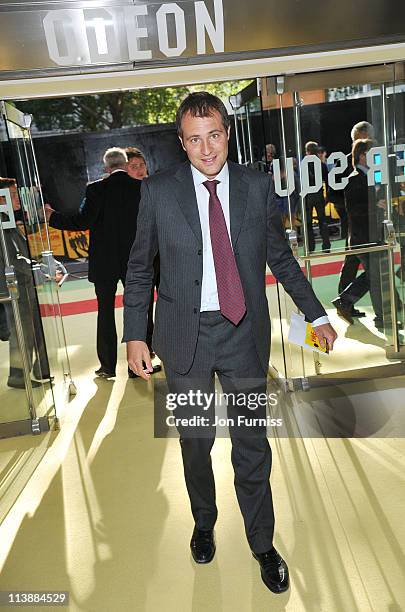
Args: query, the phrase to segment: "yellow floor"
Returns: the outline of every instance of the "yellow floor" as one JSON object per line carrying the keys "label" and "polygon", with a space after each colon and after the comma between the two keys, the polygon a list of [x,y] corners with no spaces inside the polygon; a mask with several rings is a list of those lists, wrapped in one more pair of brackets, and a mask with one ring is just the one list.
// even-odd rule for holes
{"label": "yellow floor", "polygon": [[[250,555],[234,491],[228,439],[217,439],[213,452],[219,512],[216,557],[209,566],[196,566],[191,559],[188,545],[193,525],[188,503],[177,439],[154,439],[151,384],[127,379],[123,346],[119,351],[118,375],[115,381],[94,380],[93,371],[97,365],[94,348],[95,314],[67,317],[65,321],[78,395],[60,412],[61,431],[40,436],[0,440],[0,569],[0,590],[69,590],[71,611],[219,612],[259,612],[285,610],[289,612],[399,612],[405,609],[405,444],[403,439],[383,438],[331,439],[319,438],[281,438],[272,440],[273,459],[272,483],[276,513],[276,545],[288,562],[291,573],[291,589],[286,595],[272,595],[261,582],[257,564]],[[405,387],[397,382],[394,396],[400,410]],[[120,326],[123,310],[117,310],[117,321]],[[353,403],[360,397],[353,394]]]}

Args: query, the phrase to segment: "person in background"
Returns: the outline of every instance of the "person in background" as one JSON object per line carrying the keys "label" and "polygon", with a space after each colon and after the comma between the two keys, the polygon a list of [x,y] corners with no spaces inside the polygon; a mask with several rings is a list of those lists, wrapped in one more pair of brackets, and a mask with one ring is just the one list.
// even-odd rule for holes
{"label": "person in background", "polygon": [[[322,239],[322,251],[330,251],[330,246],[329,232],[325,212],[325,200],[323,186],[317,192],[306,195],[304,199],[306,211],[306,220],[309,252],[315,251],[315,240],[313,228],[313,220],[312,216],[314,207],[316,210],[319,228]],[[308,141],[305,146],[305,152],[306,156],[312,155],[319,156],[319,144],[313,141]],[[308,164],[309,176],[310,186],[315,183],[313,164]],[[327,171],[326,164],[322,164],[322,175],[324,181],[326,171],[326,181],[327,179]]]}
{"label": "person in background", "polygon": [[[346,208],[348,216],[349,242],[349,247],[363,246],[369,244],[380,244],[383,238],[382,231],[382,221],[384,217],[383,202],[380,196],[380,186],[369,186],[367,176],[368,171],[367,160],[367,153],[375,143],[370,139],[358,139],[353,143],[352,156],[352,165],[354,169],[344,190]],[[380,261],[381,257],[379,253],[364,253],[357,256],[365,270],[351,282],[332,302],[335,306],[339,315],[351,325],[354,321],[351,313],[353,305],[369,291],[375,315],[374,322],[377,329],[383,331],[384,327],[383,296],[381,282]],[[399,295],[395,290],[395,300],[398,309],[401,305]]]}
{"label": "person in background", "polygon": [[125,282],[129,253],[136,235],[141,181],[132,179],[128,174],[127,167],[128,160],[124,149],[113,147],[105,152],[103,159],[108,178],[103,178],[87,185],[84,203],[76,214],[66,214],[53,210],[49,205],[45,206],[46,216],[50,226],[58,229],[75,231],[89,229],[89,263],[88,280],[94,284],[98,305],[97,328],[97,350],[100,366],[94,373],[101,378],[111,378],[116,376],[117,350],[117,338],[115,320],[115,298],[118,281]]}
{"label": "person in background", "polygon": [[269,143],[267,144],[266,145],[266,160],[268,167],[268,172],[273,173],[273,161],[277,154],[276,148],[274,144],[270,143]]}
{"label": "person in background", "polygon": [[323,165],[324,165],[327,167],[326,163],[327,155],[327,148],[322,145],[318,145],[318,156],[320,159]]}
{"label": "person in background", "polygon": [[[135,147],[128,147],[125,149],[128,159],[128,174],[133,178],[140,180],[148,177],[148,170],[145,156],[144,155],[141,150]],[[151,298],[148,313],[148,323],[146,341],[149,348],[151,358],[155,357],[152,344],[154,325],[153,319],[154,315],[154,304],[155,288],[157,292],[159,288],[160,268],[159,252],[155,258],[153,263],[154,271],[154,278],[151,293]],[[153,366],[155,371],[161,371],[161,366]],[[134,372],[129,376],[138,377]]]}
{"label": "person in background", "polygon": [[[6,264],[13,266],[19,294],[18,299],[18,308],[21,320],[28,366],[36,380],[31,380],[32,388],[38,387],[42,384],[38,380],[50,379],[50,372],[37,297],[34,285],[29,249],[27,240],[23,230],[18,223],[14,227],[4,228],[2,222],[10,220],[1,212],[0,223],[0,230],[3,234],[4,242],[0,242],[0,295],[10,295],[6,279]],[[10,360],[9,365],[9,374],[7,385],[12,388],[25,389],[25,383],[21,347],[18,339],[12,306],[10,302],[6,302],[4,306],[7,322]],[[14,211],[19,212],[21,209],[16,180],[12,178],[0,177],[0,189],[9,189]],[[4,245],[7,250],[4,254]]]}
{"label": "person in background", "polygon": [[[360,260],[358,256],[354,255],[346,255],[340,274],[338,289],[339,294],[343,292],[345,288],[353,282],[357,275],[360,264]],[[346,247],[348,242],[348,221],[345,200],[344,190],[334,190],[331,188],[328,189],[328,200],[333,203],[341,219],[341,237],[346,239]],[[353,126],[351,132],[351,139],[353,144],[357,140],[362,140],[369,139],[374,141],[374,128],[368,121],[360,121]],[[348,178],[353,171],[352,158],[352,151],[347,156],[347,165],[346,170],[339,176]],[[350,316],[359,318],[365,316],[364,312],[357,310],[353,305]]]}
{"label": "person in background", "polygon": [[125,151],[127,155],[128,162],[127,167],[128,174],[131,178],[135,179],[140,180],[148,176],[148,172],[146,160],[144,155],[141,150],[135,147],[126,147]]}

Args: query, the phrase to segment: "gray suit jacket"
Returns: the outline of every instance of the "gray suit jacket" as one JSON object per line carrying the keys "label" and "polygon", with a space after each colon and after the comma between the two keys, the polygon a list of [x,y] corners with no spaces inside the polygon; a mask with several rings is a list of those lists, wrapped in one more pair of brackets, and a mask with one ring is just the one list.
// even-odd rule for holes
{"label": "gray suit jacket", "polygon": [[[176,169],[155,175],[143,181],[136,238],[129,259],[124,296],[124,341],[145,340],[148,310],[153,277],[153,260],[158,250],[160,254],[160,285],[156,307],[153,348],[163,362],[178,373],[186,373],[192,365],[198,336],[203,266],[201,228],[190,164],[186,162]],[[231,239],[242,284],[248,313],[252,326],[256,347],[263,369],[267,373],[270,348],[270,320],[265,288],[266,261],[276,277],[310,321],[325,315],[325,311],[302,272],[289,247],[275,201],[273,182],[268,175],[229,162],[229,190]]]}

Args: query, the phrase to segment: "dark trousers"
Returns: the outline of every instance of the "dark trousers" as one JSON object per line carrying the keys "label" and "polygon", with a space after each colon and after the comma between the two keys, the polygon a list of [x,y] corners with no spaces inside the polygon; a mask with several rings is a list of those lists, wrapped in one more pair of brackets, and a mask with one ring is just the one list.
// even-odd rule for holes
{"label": "dark trousers", "polygon": [[[361,274],[339,294],[340,299],[347,304],[353,305],[365,295],[370,290],[371,302],[377,319],[384,320],[384,310],[388,319],[390,317],[388,264],[385,255],[378,253],[370,253],[356,256],[363,265],[365,271]],[[395,288],[394,295],[395,303],[397,310],[403,305],[398,292]]]}
{"label": "dark trousers", "polygon": [[306,214],[306,220],[308,240],[309,251],[315,251],[315,239],[314,235],[312,214],[313,206],[316,209],[319,228],[322,239],[322,250],[330,249],[330,245],[329,232],[325,212],[325,202],[323,197],[314,197],[310,195],[305,198]]}
{"label": "dark trousers", "polygon": [[[178,374],[164,364],[170,393],[187,393],[191,390],[214,394],[214,374],[217,373],[223,392],[232,396],[227,403],[227,414],[236,424],[238,415],[247,413],[247,417],[265,418],[267,408],[262,406],[256,410],[248,409],[235,399],[254,393],[266,393],[266,377],[258,358],[249,321],[247,317],[236,327],[217,312],[209,312],[200,314],[200,328],[194,361],[190,371],[184,375]],[[231,458],[235,475],[234,483],[249,545],[254,552],[265,552],[273,546],[274,518],[272,495],[269,481],[272,459],[271,450],[267,439],[265,424],[255,427],[233,427],[229,429],[232,445]],[[185,479],[196,527],[203,530],[213,529],[217,518],[217,510],[215,496],[215,484],[210,453],[216,435],[215,426],[196,428],[178,425]],[[189,405],[175,409],[175,416],[188,418],[195,415],[204,415],[212,425],[216,407],[212,405],[205,411],[199,406]]]}
{"label": "dark trousers", "polygon": [[359,267],[361,262],[357,255],[346,255],[340,274],[338,289],[339,294],[343,292],[356,278]]}
{"label": "dark trousers", "polygon": [[363,264],[364,272],[354,279],[340,294],[340,299],[347,304],[353,305],[358,301],[369,291],[373,308],[377,318],[383,320],[383,307],[380,262],[380,255],[377,253],[371,253],[369,254],[361,254],[355,257]]}
{"label": "dark trousers", "polygon": [[0,303],[0,340],[2,340],[7,341],[9,337],[10,333],[10,332],[5,306],[3,303]]}
{"label": "dark trousers", "polygon": [[150,303],[148,313],[147,333],[146,338],[146,343],[149,349],[152,350],[152,339],[154,327],[153,317],[154,307],[154,299],[155,287],[158,291],[160,280],[160,259],[158,254],[155,258],[153,263],[154,271],[153,286],[152,286]]}
{"label": "dark trousers", "polygon": [[114,280],[98,281],[95,282],[95,288],[98,304],[97,327],[97,352],[101,367],[111,373],[115,375],[117,359],[117,337],[115,319],[115,298],[119,279],[125,287],[125,276]]}
{"label": "dark trousers", "polygon": [[341,238],[346,239],[348,235],[348,218],[346,209],[344,199],[338,200],[336,197],[336,201],[331,200],[334,205],[335,209],[338,214],[340,218],[341,234]]}

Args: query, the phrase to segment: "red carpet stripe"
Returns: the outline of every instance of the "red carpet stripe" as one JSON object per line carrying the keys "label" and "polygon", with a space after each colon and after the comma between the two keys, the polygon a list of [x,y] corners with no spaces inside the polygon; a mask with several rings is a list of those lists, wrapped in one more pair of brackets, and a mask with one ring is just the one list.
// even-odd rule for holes
{"label": "red carpet stripe", "polygon": [[[97,299],[89,299],[73,302],[61,303],[61,312],[62,316],[81,314],[97,311]],[[314,278],[339,274],[342,266],[342,261],[314,264],[311,265],[312,275]],[[54,310],[51,306],[42,304],[40,308],[42,316],[50,316],[54,314]],[[123,294],[116,295],[115,307],[119,308],[123,306]],[[266,278],[266,285],[274,285],[276,281],[273,275],[267,273]],[[395,263],[400,263],[400,258],[398,252],[395,255]],[[155,293],[155,301],[156,299],[156,291]]]}

